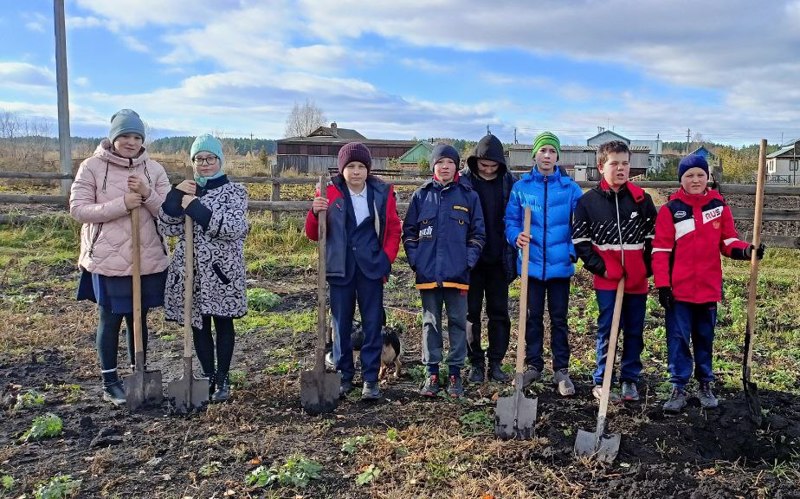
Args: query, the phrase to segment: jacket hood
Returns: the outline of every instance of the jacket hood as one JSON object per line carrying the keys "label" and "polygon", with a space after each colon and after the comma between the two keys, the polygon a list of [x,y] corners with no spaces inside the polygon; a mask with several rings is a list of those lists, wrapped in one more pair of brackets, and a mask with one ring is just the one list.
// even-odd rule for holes
{"label": "jacket hood", "polygon": [[474,152],[467,160],[467,164],[471,172],[476,175],[478,174],[478,167],[477,163],[478,159],[485,159],[497,162],[499,165],[497,175],[501,176],[505,174],[507,170],[504,153],[503,146],[498,138],[491,134],[487,134],[477,144]]}
{"label": "jacket hood", "polygon": [[98,158],[113,165],[127,168],[132,167],[136,167],[145,163],[150,159],[144,147],[142,147],[140,154],[131,160],[127,158],[124,158],[114,153],[112,143],[108,138],[104,138],[94,151],[93,156]]}

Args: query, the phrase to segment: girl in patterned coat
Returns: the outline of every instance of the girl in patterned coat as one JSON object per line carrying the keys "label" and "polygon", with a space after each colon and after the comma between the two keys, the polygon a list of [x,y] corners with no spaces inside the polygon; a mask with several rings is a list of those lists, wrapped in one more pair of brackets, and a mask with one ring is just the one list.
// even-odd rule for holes
{"label": "girl in patterned coat", "polygon": [[[184,180],[168,193],[159,214],[159,225],[165,235],[179,238],[169,266],[165,294],[165,317],[169,320],[183,324],[185,250],[184,215],[189,215],[194,222],[194,258],[195,266],[192,311],[192,325],[195,349],[204,374],[210,381],[210,398],[212,402],[222,402],[230,397],[229,375],[235,340],[233,319],[244,316],[247,311],[243,246],[250,227],[245,214],[249,198],[243,185],[230,182],[223,171],[224,157],[220,141],[211,135],[202,135],[197,137],[191,147],[190,158],[194,168],[194,180]],[[211,331],[212,319],[216,333],[216,346]]]}

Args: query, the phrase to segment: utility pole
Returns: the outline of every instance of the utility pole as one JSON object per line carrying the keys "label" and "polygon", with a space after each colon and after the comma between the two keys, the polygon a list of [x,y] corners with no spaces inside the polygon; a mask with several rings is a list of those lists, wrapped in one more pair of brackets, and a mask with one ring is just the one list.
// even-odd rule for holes
{"label": "utility pole", "polygon": [[253,156],[253,134],[251,131],[250,138],[250,150],[251,160]]}
{"label": "utility pole", "polygon": [[[71,145],[69,119],[69,108],[67,66],[65,21],[64,0],[54,0],[54,20],[57,87],[59,144],[61,173],[67,175],[72,175]],[[61,195],[69,194],[71,183],[71,179],[61,179]]]}
{"label": "utility pole", "polygon": [[690,153],[689,152],[690,141],[691,133],[690,129],[687,128],[686,150],[686,154]]}
{"label": "utility pole", "polygon": [[486,129],[487,133],[486,131],[487,135],[490,134],[491,134],[490,128],[488,124],[487,123]]}
{"label": "utility pole", "polygon": [[515,126],[514,131],[514,144],[516,144],[518,143],[517,134],[517,129]]}

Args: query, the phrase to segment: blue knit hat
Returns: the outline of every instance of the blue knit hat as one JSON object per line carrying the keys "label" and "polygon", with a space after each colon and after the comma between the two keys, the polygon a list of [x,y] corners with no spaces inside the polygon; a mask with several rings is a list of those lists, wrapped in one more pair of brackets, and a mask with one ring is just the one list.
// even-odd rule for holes
{"label": "blue knit hat", "polygon": [[450,145],[442,143],[438,143],[433,149],[430,155],[430,159],[429,162],[431,170],[434,166],[441,158],[451,158],[455,163],[457,169],[460,164],[460,156],[456,149]]}
{"label": "blue knit hat", "polygon": [[194,161],[195,156],[202,151],[211,153],[219,158],[220,171],[222,171],[224,160],[224,156],[221,142],[215,137],[209,134],[204,134],[196,137],[190,149],[190,160]]}
{"label": "blue knit hat", "polygon": [[688,170],[692,168],[701,168],[708,176],[709,172],[709,166],[705,157],[696,154],[692,154],[685,157],[680,161],[678,169],[678,180],[680,181],[682,177],[686,172]]}
{"label": "blue knit hat", "polygon": [[112,143],[121,135],[134,133],[140,135],[144,141],[145,137],[145,130],[144,123],[136,112],[130,109],[121,109],[112,116],[111,121],[111,127],[108,136]]}

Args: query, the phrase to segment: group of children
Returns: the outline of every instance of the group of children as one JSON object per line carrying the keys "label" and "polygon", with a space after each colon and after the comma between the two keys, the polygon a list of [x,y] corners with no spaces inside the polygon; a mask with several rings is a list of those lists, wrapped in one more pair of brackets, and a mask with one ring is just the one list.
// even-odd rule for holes
{"label": "group of children", "polygon": [[[220,141],[211,135],[200,135],[192,144],[190,157],[194,171],[193,178],[172,187],[163,166],[150,158],[144,146],[145,126],[138,113],[124,108],[112,116],[108,137],[99,144],[94,154],[80,165],[71,188],[70,214],[82,224],[79,263],[81,272],[77,298],[97,302],[99,318],[96,341],[103,383],[103,398],[116,405],[126,404],[125,391],[117,370],[117,352],[121,322],[126,321],[129,358],[133,369],[135,360],[133,333],[133,274],[137,269],[141,277],[142,337],[145,353],[147,342],[146,316],[150,308],[164,306],[166,319],[183,324],[185,257],[188,251],[194,252],[194,272],[191,321],[195,347],[204,375],[210,379],[209,399],[217,403],[230,397],[229,375],[235,340],[233,319],[247,314],[243,244],[250,227],[246,219],[247,194],[243,186],[230,182],[224,172],[224,155]],[[187,249],[184,228],[185,215],[193,220],[194,246]],[[178,238],[171,260],[165,235]],[[133,228],[131,210],[139,210],[139,227]],[[132,246],[134,230],[138,230],[140,244],[137,252]],[[212,319],[216,332],[216,345],[211,330]]]}
{"label": "group of children", "polygon": [[[447,144],[436,144],[429,158],[434,175],[414,192],[401,228],[392,187],[370,174],[372,156],[362,143],[343,145],[338,157],[339,173],[327,188],[327,201],[317,195],[306,221],[307,236],[316,240],[320,211],[328,210],[328,280],[331,286],[331,311],[336,332],[334,360],[342,376],[342,395],[353,389],[353,358],[347,353],[356,300],[361,310],[364,338],[361,356],[364,400],[381,398],[376,376],[379,363],[383,289],[401,239],[422,300],[422,359],[427,375],[419,393],[434,398],[441,391],[440,363],[447,363],[447,394],[456,398],[464,395],[462,370],[469,356],[469,382],[509,381],[501,366],[510,342],[508,286],[521,271],[523,248],[529,244],[528,285],[524,384],[529,384],[542,378],[545,300],[550,318],[553,382],[562,397],[576,394],[569,372],[570,347],[567,320],[571,281],[578,258],[592,275],[598,310],[593,396],[600,399],[617,286],[625,278],[620,325],[623,338],[620,369],[621,395],[612,392],[612,400],[639,401],[637,385],[642,368],[643,333],[649,277],[654,274],[660,302],[665,309],[670,376],[674,389],[663,410],[675,413],[686,406],[686,387],[693,370],[700,386],[698,397],[704,408],[717,407],[713,392],[712,349],[717,303],[721,298],[722,279],[720,254],[736,259],[762,258],[765,250],[738,239],[730,210],[717,192],[708,188],[709,168],[703,156],[689,155],[680,162],[678,178],[682,186],[658,212],[650,195],[629,181],[631,154],[625,141],[609,141],[597,149],[598,185],[585,193],[559,166],[560,144],[558,137],[546,131],[534,139],[532,170],[516,180],[508,170],[500,141],[490,133],[481,139],[461,172],[459,152]],[[485,300],[488,323],[488,349],[484,352],[481,340],[481,311]],[[447,313],[449,351],[443,359],[442,307]],[[531,212],[529,231],[524,225],[526,208]]]}
{"label": "group of children", "polygon": [[[521,273],[523,249],[529,244],[527,315],[525,327],[525,385],[541,379],[543,367],[545,300],[550,318],[553,382],[561,396],[575,395],[575,387],[569,375],[570,346],[567,319],[571,281],[578,257],[592,274],[598,309],[594,397],[600,396],[618,282],[625,278],[620,326],[623,338],[620,373],[621,399],[637,401],[649,275],[653,275],[666,318],[669,370],[674,389],[663,409],[675,412],[686,406],[688,381],[693,372],[700,385],[698,396],[703,407],[717,407],[713,391],[712,348],[722,281],[720,254],[736,259],[762,258],[765,250],[738,239],[731,212],[718,192],[708,188],[709,170],[705,158],[690,154],[679,163],[680,187],[658,213],[650,195],[629,181],[631,153],[625,142],[611,141],[597,148],[599,184],[585,193],[559,166],[559,137],[545,131],[534,140],[532,170],[516,180],[506,166],[502,143],[490,133],[481,139],[461,172],[459,152],[448,144],[436,144],[429,158],[434,175],[414,192],[403,222],[399,219],[393,186],[371,174],[372,158],[366,145],[354,142],[342,146],[337,157],[338,174],[316,195],[306,219],[307,237],[317,241],[321,213],[326,217],[326,266],[334,331],[333,360],[342,376],[341,395],[352,391],[355,371],[350,342],[356,302],[360,310],[364,339],[361,348],[362,399],[375,400],[382,396],[378,380],[384,322],[383,290],[402,241],[422,302],[422,359],[427,375],[419,393],[432,398],[441,391],[440,363],[448,364],[446,390],[450,397],[463,397],[462,370],[469,356],[471,383],[510,380],[501,367],[510,342],[509,284]],[[126,320],[129,358],[133,364],[133,255],[140,255],[143,342],[146,350],[148,309],[164,305],[166,319],[182,323],[186,253],[194,251],[194,286],[191,323],[195,347],[204,375],[210,379],[210,401],[226,401],[230,395],[229,374],[235,339],[233,319],[247,314],[243,244],[248,232],[246,190],[225,176],[222,144],[210,134],[197,137],[190,150],[195,177],[171,187],[164,168],[146,154],[144,124],[136,112],[125,108],[112,116],[109,135],[79,168],[70,195],[70,214],[82,223],[78,298],[97,302],[99,318],[96,341],[106,401],[124,405],[125,393],[117,371],[118,336],[122,321]],[[132,249],[132,210],[139,210],[139,252]],[[184,217],[193,219],[194,248],[186,248]],[[488,349],[481,345],[481,312],[486,301]],[[444,360],[442,310],[447,314],[449,349]],[[170,261],[165,235],[179,238]],[[530,229],[524,227],[525,211],[530,210]]]}

